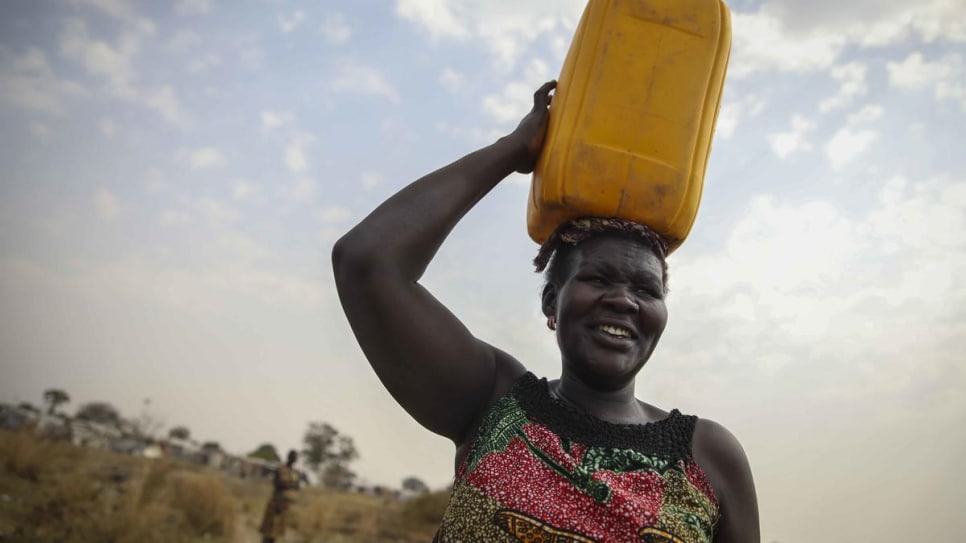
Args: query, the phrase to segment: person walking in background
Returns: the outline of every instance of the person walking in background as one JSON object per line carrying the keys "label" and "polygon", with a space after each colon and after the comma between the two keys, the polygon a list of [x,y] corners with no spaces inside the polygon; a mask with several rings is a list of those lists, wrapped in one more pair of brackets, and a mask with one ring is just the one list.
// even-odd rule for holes
{"label": "person walking in background", "polygon": [[289,450],[285,464],[276,469],[273,479],[273,493],[266,506],[260,529],[263,543],[273,543],[284,534],[289,510],[294,501],[295,493],[299,488],[303,479],[299,472],[293,467],[299,456],[295,450]]}

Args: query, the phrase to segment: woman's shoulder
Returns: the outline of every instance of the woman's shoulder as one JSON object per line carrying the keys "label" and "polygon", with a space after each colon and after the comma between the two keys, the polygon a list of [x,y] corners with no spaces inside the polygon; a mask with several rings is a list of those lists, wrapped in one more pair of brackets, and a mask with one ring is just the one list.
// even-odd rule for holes
{"label": "woman's shoulder", "polygon": [[692,455],[695,461],[701,468],[715,492],[723,513],[722,522],[719,526],[719,532],[729,534],[726,541],[758,541],[760,537],[758,533],[758,515],[756,491],[748,458],[741,444],[731,431],[719,423],[712,420],[700,418],[696,422],[692,447]]}

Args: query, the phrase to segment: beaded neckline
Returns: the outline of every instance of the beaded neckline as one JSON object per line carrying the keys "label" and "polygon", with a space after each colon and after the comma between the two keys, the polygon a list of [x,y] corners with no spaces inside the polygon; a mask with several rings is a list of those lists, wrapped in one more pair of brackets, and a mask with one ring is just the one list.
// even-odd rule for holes
{"label": "beaded neckline", "polygon": [[528,371],[514,385],[512,393],[519,404],[533,421],[542,424],[559,436],[590,446],[613,448],[630,448],[645,454],[659,456],[672,461],[691,459],[691,440],[697,417],[680,413],[677,409],[673,409],[666,418],[648,423],[636,424],[611,423],[598,418],[552,395],[546,378],[538,378]]}

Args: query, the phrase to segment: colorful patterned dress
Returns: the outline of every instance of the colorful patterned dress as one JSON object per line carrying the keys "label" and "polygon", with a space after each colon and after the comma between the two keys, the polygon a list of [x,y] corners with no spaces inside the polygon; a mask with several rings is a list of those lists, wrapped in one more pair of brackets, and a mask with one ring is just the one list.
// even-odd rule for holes
{"label": "colorful patterned dress", "polygon": [[666,419],[643,425],[623,425],[604,422],[551,396],[547,381],[527,372],[485,416],[472,447],[458,470],[451,498],[435,540],[441,543],[499,542],[554,543],[582,542],[705,543],[711,542],[720,511],[716,497],[701,468],[691,458],[691,440],[697,418],[673,410]]}

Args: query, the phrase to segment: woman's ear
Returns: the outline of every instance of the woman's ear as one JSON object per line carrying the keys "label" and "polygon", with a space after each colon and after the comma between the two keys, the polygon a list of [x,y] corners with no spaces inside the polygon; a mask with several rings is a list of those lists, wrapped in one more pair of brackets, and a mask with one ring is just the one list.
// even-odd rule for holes
{"label": "woman's ear", "polygon": [[548,282],[543,288],[542,297],[542,311],[545,316],[555,316],[556,312],[557,294],[558,296],[557,288]]}

